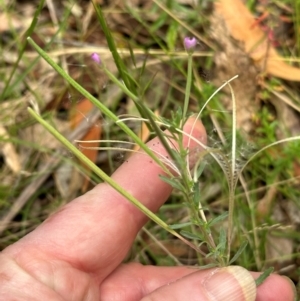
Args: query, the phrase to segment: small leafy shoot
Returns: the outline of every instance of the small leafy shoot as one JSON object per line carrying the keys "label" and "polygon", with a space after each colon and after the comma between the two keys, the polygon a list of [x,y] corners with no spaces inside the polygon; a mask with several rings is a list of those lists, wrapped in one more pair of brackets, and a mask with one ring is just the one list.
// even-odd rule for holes
{"label": "small leafy shoot", "polygon": [[274,268],[272,267],[269,268],[262,273],[255,281],[257,287],[263,283],[268,276],[269,278],[269,275],[273,272]]}

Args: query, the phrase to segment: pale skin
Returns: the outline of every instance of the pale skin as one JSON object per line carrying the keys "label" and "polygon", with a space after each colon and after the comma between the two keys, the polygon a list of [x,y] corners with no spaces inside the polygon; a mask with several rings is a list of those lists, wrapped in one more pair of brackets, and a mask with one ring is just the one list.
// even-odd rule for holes
{"label": "pale skin", "polygon": [[[63,301],[95,301],[176,300],[191,300],[206,301],[211,300],[201,286],[202,280],[213,270],[200,270],[189,267],[165,267],[145,266],[135,263],[121,264],[130,248],[138,232],[148,219],[137,209],[119,194],[106,184],[100,184],[91,191],[67,204],[50,217],[35,230],[14,244],[5,249],[0,255],[0,301],[18,301],[22,300],[39,301],[44,300]],[[137,153],[126,162],[114,173],[113,179],[155,213],[165,201],[171,192],[170,186],[159,179],[158,175],[162,173],[161,169],[146,155]],[[257,301],[288,301],[293,300],[293,291],[289,281],[285,278],[276,275],[272,275],[257,289]],[[201,123],[197,123],[193,136],[205,143],[206,137],[205,130]],[[157,139],[148,144],[163,154],[163,150]],[[188,122],[184,130],[190,132],[192,122]],[[253,278],[258,277],[259,273],[253,273]],[[195,148],[194,141],[190,147]],[[242,297],[236,300],[242,301]]]}

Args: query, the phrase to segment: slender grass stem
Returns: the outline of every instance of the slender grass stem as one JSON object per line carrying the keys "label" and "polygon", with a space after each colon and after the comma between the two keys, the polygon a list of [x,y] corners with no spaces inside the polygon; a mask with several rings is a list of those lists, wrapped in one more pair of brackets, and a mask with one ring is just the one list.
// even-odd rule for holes
{"label": "slender grass stem", "polygon": [[135,206],[149,218],[160,226],[167,231],[181,240],[195,250],[201,254],[205,255],[200,249],[190,242],[183,237],[178,233],[169,227],[169,226],[135,198],[104,172],[89,159],[78,149],[68,140],[62,135],[53,127],[49,124],[39,115],[32,109],[28,107],[28,112],[54,136],[78,158],[82,161],[103,180],[107,183],[117,191]]}
{"label": "slender grass stem", "polygon": [[[65,79],[79,92],[93,103],[103,113],[113,121],[116,122],[119,127],[130,137],[160,166],[165,173],[170,174],[170,172],[159,159],[139,137],[127,126],[122,122],[118,122],[119,118],[113,113],[103,104],[100,102],[92,95],[80,85],[69,75],[52,60],[29,36],[28,41],[45,60]],[[126,89],[122,91],[129,91]]]}
{"label": "slender grass stem", "polygon": [[190,94],[191,90],[192,76],[192,62],[193,60],[192,55],[193,54],[189,53],[188,58],[188,67],[187,78],[185,94],[184,105],[182,115],[182,127],[183,129],[184,122],[186,119],[189,102]]}
{"label": "slender grass stem", "polygon": [[232,131],[231,154],[231,171],[230,173],[231,175],[228,180],[229,182],[229,203],[228,222],[227,245],[227,261],[229,264],[230,258],[230,253],[232,236],[233,226],[233,218],[234,220],[233,212],[234,214],[235,189],[237,180],[236,167],[236,126],[237,118],[236,113],[237,115],[236,108],[236,101],[234,93],[230,83],[228,85],[230,89],[232,98]]}

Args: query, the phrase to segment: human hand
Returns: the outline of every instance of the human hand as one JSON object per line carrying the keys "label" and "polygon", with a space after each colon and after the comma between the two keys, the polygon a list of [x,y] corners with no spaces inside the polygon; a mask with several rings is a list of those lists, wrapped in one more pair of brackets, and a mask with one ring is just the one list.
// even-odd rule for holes
{"label": "human hand", "polygon": [[[234,300],[241,301],[245,300],[284,301],[293,300],[293,289],[288,279],[272,274],[257,290],[257,296],[255,300],[256,289],[253,278],[258,277],[259,273],[248,273],[245,269],[237,267],[203,270],[187,267],[165,267],[143,266],[137,263],[121,264],[138,232],[148,219],[142,213],[107,184],[99,184],[94,189],[63,207],[49,218],[35,230],[14,244],[6,248],[0,255],[0,301],[42,301],[90,301],[179,300],[188,301]],[[163,172],[146,156],[137,152],[114,173],[113,179],[151,210],[155,212],[165,201],[171,192],[171,187],[157,176]],[[205,142],[206,134],[201,123],[197,123],[192,136]],[[162,154],[164,151],[157,138],[149,143],[150,147]],[[192,121],[188,120],[184,130],[190,134]],[[197,147],[193,141],[189,149]]]}

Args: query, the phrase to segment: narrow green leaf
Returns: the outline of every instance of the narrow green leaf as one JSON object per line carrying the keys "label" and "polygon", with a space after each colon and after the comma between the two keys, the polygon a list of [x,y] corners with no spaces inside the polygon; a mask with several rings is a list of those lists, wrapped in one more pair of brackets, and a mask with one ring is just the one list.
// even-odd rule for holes
{"label": "narrow green leaf", "polygon": [[200,199],[200,187],[199,183],[194,183],[193,189],[194,193],[193,198],[194,204],[196,207],[197,208],[199,207]]}
{"label": "narrow green leaf", "polygon": [[269,275],[273,272],[274,269],[275,268],[271,267],[269,268],[260,275],[255,281],[257,287],[262,284]]}
{"label": "narrow green leaf", "polygon": [[190,222],[186,222],[188,223],[184,223],[169,225],[170,228],[174,230],[183,228],[185,227],[190,226],[193,224]]}
{"label": "narrow green leaf", "polygon": [[167,14],[163,13],[165,12],[161,12],[158,14],[158,18],[156,18],[155,22],[151,25],[150,29],[152,33],[155,32],[157,32],[165,23],[166,25]]}
{"label": "narrow green leaf", "polygon": [[170,25],[167,32],[166,36],[166,40],[168,47],[168,48],[170,51],[174,51],[175,49],[176,42],[178,37],[178,23],[173,21]]}
{"label": "narrow green leaf", "polygon": [[143,98],[143,97],[148,89],[149,89],[149,86],[150,88],[157,74],[156,72],[144,86],[141,92],[141,93],[140,97]]}
{"label": "narrow green leaf", "polygon": [[144,21],[144,20],[138,12],[138,11],[132,8],[132,6],[128,5],[126,5],[126,7],[130,15],[136,19],[148,32],[151,37],[159,47],[160,48],[164,50],[166,50],[166,48],[164,44],[159,38],[156,33],[156,30],[152,30],[152,29],[147,22]]}
{"label": "narrow green leaf", "polygon": [[127,69],[117,50],[115,43],[110,30],[107,24],[100,5],[99,5],[93,1],[92,2],[99,22],[104,33],[110,50],[114,59],[116,65],[119,71],[121,77],[124,82],[126,87],[131,90],[135,95],[136,93],[136,88],[133,80],[127,71]]}
{"label": "narrow green leaf", "polygon": [[179,232],[181,233],[180,234],[185,237],[189,239],[202,240],[204,239],[198,234],[195,234],[191,232],[183,230]]}
{"label": "narrow green leaf", "polygon": [[[174,128],[179,128],[181,123],[182,117],[183,111],[182,113],[182,109],[181,107],[177,107],[179,108],[174,112],[175,111],[171,111],[171,114],[172,118],[171,119],[171,123]],[[166,120],[169,122],[170,122],[170,120]]]}
{"label": "narrow green leaf", "polygon": [[144,74],[146,70],[148,58],[148,53],[145,53],[145,58],[143,59],[143,63],[141,67],[140,66],[140,70],[138,78],[140,81],[141,79]]}
{"label": "narrow green leaf", "polygon": [[198,167],[197,168],[194,173],[194,181],[196,182],[195,180],[197,179],[198,180],[203,172],[205,167],[207,166],[205,165],[207,165],[205,161],[202,160],[198,163],[197,161],[197,165],[194,167]]}
{"label": "narrow green leaf", "polygon": [[227,218],[228,216],[228,212],[225,212],[215,218],[211,220],[208,222],[208,226],[210,226],[210,227],[223,220]]}
{"label": "narrow green leaf", "polygon": [[136,62],[134,53],[132,48],[129,42],[128,44],[128,48],[130,52],[130,56],[134,66],[135,66],[136,69]]}
{"label": "narrow green leaf", "polygon": [[248,244],[248,241],[244,241],[241,245],[236,253],[232,259],[230,260],[229,265],[233,264],[240,256],[241,254],[244,250]]}
{"label": "narrow green leaf", "polygon": [[219,239],[219,243],[216,248],[221,254],[224,254],[226,247],[227,238],[226,236],[226,232],[224,228],[221,228],[220,230]]}
{"label": "narrow green leaf", "polygon": [[184,191],[184,186],[178,181],[179,180],[175,178],[171,178],[161,175],[159,176],[162,180],[163,181],[170,185],[172,187],[179,190],[180,191]]}

